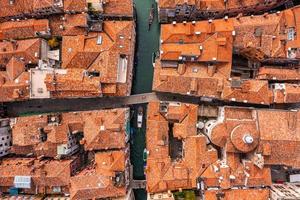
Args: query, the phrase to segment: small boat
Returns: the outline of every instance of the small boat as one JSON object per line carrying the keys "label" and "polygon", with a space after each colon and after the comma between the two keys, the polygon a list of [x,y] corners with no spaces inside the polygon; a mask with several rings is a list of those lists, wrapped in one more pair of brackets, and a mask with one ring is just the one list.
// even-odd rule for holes
{"label": "small boat", "polygon": [[150,31],[152,23],[153,23],[154,17],[154,4],[152,4],[152,6],[150,10],[148,22],[148,31]]}
{"label": "small boat", "polygon": [[138,107],[137,122],[137,126],[138,128],[142,128],[143,118],[143,109],[140,105],[140,107]]}

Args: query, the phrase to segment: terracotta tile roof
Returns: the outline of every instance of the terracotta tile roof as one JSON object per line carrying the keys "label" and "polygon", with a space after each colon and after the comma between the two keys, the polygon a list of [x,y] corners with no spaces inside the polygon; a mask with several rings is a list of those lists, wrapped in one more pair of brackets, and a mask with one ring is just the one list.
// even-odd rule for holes
{"label": "terracotta tile roof", "polygon": [[245,80],[242,84],[240,88],[233,88],[230,86],[225,87],[223,91],[223,99],[229,100],[230,101],[245,102],[263,104],[268,104],[272,103],[272,94],[270,90],[269,89],[269,85],[267,81],[249,80]]}
{"label": "terracotta tile roof", "polygon": [[95,78],[91,78],[84,76],[84,70],[77,69],[75,68],[70,68],[63,74],[55,73],[57,72],[52,73],[48,73],[44,81],[46,85],[47,89],[50,93],[51,97],[57,98],[74,97],[95,96],[99,96],[102,94],[100,81]]}
{"label": "terracotta tile roof", "polygon": [[41,47],[43,40],[41,39],[27,39],[29,40],[7,41],[0,42],[0,67],[4,69],[4,71],[0,71],[0,92],[1,90],[0,100],[1,102],[29,99],[29,87],[30,81],[29,74],[27,71],[26,65],[31,64],[37,64],[40,58],[41,54]]}
{"label": "terracotta tile roof", "polygon": [[[253,51],[259,50],[265,58],[287,58],[288,50],[290,48],[300,48],[300,38],[296,36],[290,36],[295,38],[293,39],[289,39],[289,31],[292,27],[296,33],[300,28],[300,22],[299,17],[300,7],[296,7],[291,9],[283,11],[279,13],[265,15],[255,16],[236,18],[234,21],[234,28],[236,32],[236,36],[234,38],[234,48],[242,49],[245,48],[253,48]],[[283,41],[287,42],[284,46],[282,42]],[[296,58],[300,58],[299,54]]]}
{"label": "terracotta tile roof", "polygon": [[113,180],[116,176],[116,173],[126,171],[125,166],[126,156],[124,150],[120,151],[116,151],[100,152],[95,154],[95,169],[91,169],[85,170],[81,172],[77,175],[71,178],[71,186],[70,190],[72,199],[86,199],[99,198],[116,197],[125,196],[127,191],[125,186],[119,186],[119,187],[114,184]]}
{"label": "terracotta tile roof", "polygon": [[[297,168],[300,164],[299,150],[300,138],[294,133],[298,131],[299,112],[293,111],[263,110],[247,109],[228,107],[224,107],[224,121],[217,121],[210,132],[208,133],[211,137],[212,142],[219,146],[225,147],[225,143],[228,152],[248,152],[253,150],[257,153],[263,155],[265,165],[276,164],[281,165],[285,165]],[[240,133],[244,133],[247,132],[254,138],[254,142],[246,147],[241,140]],[[231,140],[229,138],[231,134]]]}
{"label": "terracotta tile roof", "polygon": [[256,166],[249,160],[240,160],[239,155],[240,154],[227,152],[224,160],[220,161],[220,160],[213,164],[209,166],[201,176],[204,182],[207,187],[219,187],[224,190],[239,186],[258,187],[265,186],[269,186],[272,184],[271,177],[271,173],[269,168],[265,166],[262,170]]}
{"label": "terracotta tile roof", "polygon": [[[74,68],[73,73],[76,69],[79,74],[83,74],[85,69],[89,72],[95,71],[100,72],[100,76],[92,78],[94,82],[100,82],[98,89],[98,95],[102,93],[104,94],[121,96],[130,94],[131,82],[132,64],[134,45],[134,22],[126,21],[119,22],[107,21],[103,24],[104,31],[100,33],[89,33],[88,36],[81,35],[77,36],[67,36],[63,37],[62,62],[62,67],[68,69]],[[124,83],[118,81],[118,70],[119,58],[124,55],[128,61],[127,67],[126,82]],[[66,81],[61,80],[67,85],[70,85],[65,77]],[[64,76],[69,76],[68,73]],[[81,72],[77,69],[81,69]]]}
{"label": "terracotta tile roof", "polygon": [[36,9],[43,9],[45,8],[54,6],[55,2],[55,0],[33,0],[33,8]]}
{"label": "terracotta tile roof", "polygon": [[47,33],[49,30],[49,21],[46,19],[37,20],[33,19],[28,19],[30,20],[17,21],[11,22],[13,21],[5,22],[0,24],[0,40],[2,40],[7,39],[5,40],[14,39],[23,39],[36,37],[38,32],[41,33]]}
{"label": "terracotta tile roof", "polygon": [[219,195],[222,195],[224,200],[229,200],[241,198],[241,197],[246,200],[247,199],[265,200],[269,198],[270,194],[270,191],[267,189],[234,189],[230,190],[222,190],[224,191],[214,190],[206,191],[205,194],[205,199],[208,200],[217,200]]}
{"label": "terracotta tile roof", "polygon": [[17,100],[25,99],[29,97],[29,89],[28,91],[29,83],[29,76],[28,72],[25,72],[25,63],[22,61],[14,57],[12,57],[9,61],[6,66],[6,71],[1,71],[0,74],[0,100],[1,102]]}
{"label": "terracotta tile roof", "polygon": [[[134,14],[133,7],[133,1],[131,0],[125,0],[121,1],[115,0],[107,0],[103,7],[103,12],[105,15],[114,16],[120,16],[133,17],[133,12]],[[96,1],[94,0],[86,0],[89,1]]]}
{"label": "terracotta tile roof", "polygon": [[[243,1],[235,0],[229,1],[225,3],[224,2],[223,0],[173,0],[160,0],[159,2],[159,6],[161,9],[166,8],[175,8],[177,4],[178,5],[181,5],[185,3],[189,5],[195,5],[197,9],[201,10],[205,10],[218,11],[227,9],[230,10],[238,9],[243,6],[244,7],[258,6],[256,5],[259,4],[263,4],[264,2],[265,1],[257,0],[241,0]],[[281,1],[274,1],[274,4],[277,3]]]}
{"label": "terracotta tile roof", "polygon": [[[146,141],[148,154],[146,172],[148,193],[163,192],[181,189],[191,189],[196,188],[197,181],[203,181],[205,188],[205,199],[215,199],[217,193],[225,193],[224,198],[232,199],[237,193],[233,188],[243,186],[257,188],[261,188],[272,185],[271,176],[270,165],[283,165],[295,168],[299,168],[300,161],[299,152],[300,138],[294,133],[298,131],[299,111],[288,111],[231,107],[220,107],[218,119],[206,122],[204,131],[211,143],[206,142],[202,134],[202,130],[197,132],[195,124],[199,121],[198,107],[194,105],[176,103],[156,102],[150,102],[148,106],[147,127],[147,132]],[[183,141],[183,157],[172,158],[172,141],[171,134],[176,138]],[[259,192],[262,198],[269,195],[269,189],[248,190],[247,194],[251,196]],[[217,158],[215,149],[210,147],[210,144],[216,145],[222,152],[222,156]],[[248,134],[254,140],[246,144],[245,134]],[[241,157],[241,154],[247,154],[247,157]],[[220,188],[218,191],[212,188]]]}
{"label": "terracotta tile roof", "polygon": [[0,18],[5,17],[15,16],[20,15],[24,13],[29,13],[32,11],[33,1],[31,0],[18,0],[14,3],[16,4],[10,4],[10,2],[5,0],[1,0],[0,13]]}
{"label": "terracotta tile roof", "polygon": [[71,188],[70,188],[73,200],[74,199],[84,199],[90,197],[95,197],[99,198],[112,197],[125,196],[127,191],[123,188],[117,188],[113,186],[111,182],[111,178],[95,175],[88,175],[86,176],[76,176],[72,177],[71,182]]}
{"label": "terracotta tile roof", "polygon": [[260,68],[256,77],[258,78],[256,79],[269,80],[284,80],[282,81],[289,80],[300,80],[300,73],[299,69],[293,69],[277,68],[273,68],[266,66],[267,67],[262,67]]}
{"label": "terracotta tile roof", "polygon": [[[30,176],[33,186],[47,187],[58,186],[66,187],[69,183],[71,175],[71,165],[74,159],[66,160],[45,160],[41,161],[37,159],[33,158],[6,158],[1,161],[0,168],[0,187],[12,187],[14,184],[14,176]],[[32,191],[36,191],[33,188]]]}
{"label": "terracotta tile roof", "polygon": [[[62,0],[61,4],[52,0],[17,0],[12,4],[8,1],[2,0],[0,3],[0,21],[5,21],[13,18],[13,19],[29,17],[29,18],[43,16],[47,15],[48,16],[56,14],[69,13],[82,13],[88,11],[88,3],[93,3],[100,4],[100,1],[88,0]],[[132,19],[133,17],[133,0],[127,0],[120,2],[116,0],[104,1],[102,5],[100,5],[101,8],[100,13],[106,16],[111,18],[115,17],[126,17]]]}
{"label": "terracotta tile roof", "polygon": [[55,36],[70,36],[83,35],[87,34],[87,24],[88,24],[87,20],[88,16],[86,13],[76,14],[69,15],[71,14],[59,15],[50,16],[49,21],[51,29],[51,34]]}
{"label": "terracotta tile roof", "polygon": [[112,110],[106,110],[88,114],[87,118],[85,122],[84,133],[84,145],[87,150],[100,150],[112,148],[124,148],[126,143],[126,130],[125,130],[129,109],[114,109]]}
{"label": "terracotta tile roof", "polygon": [[[299,22],[297,17],[300,10],[300,7],[296,7],[289,10],[286,10],[280,13],[270,14],[262,16],[261,14],[260,16],[242,17],[234,20],[234,28],[236,32],[236,36],[234,38],[234,47],[240,49],[247,48],[245,47],[256,49],[262,52],[265,58],[287,58],[288,50],[290,48],[300,48],[300,39],[297,37],[293,40],[288,39],[288,30],[293,27],[295,32],[300,28]],[[283,45],[281,41],[286,41],[287,45]],[[299,59],[300,57],[298,54],[297,58]]]}
{"label": "terracotta tile roof", "polygon": [[[2,0],[0,3],[0,20],[9,20],[10,18],[14,18],[23,17],[21,18],[28,17],[34,17],[39,14],[43,15],[47,15],[55,13],[55,14],[64,12],[63,11],[63,9],[59,3],[57,3],[53,0],[15,0],[15,2],[11,3],[9,2],[11,1]],[[44,12],[49,8],[49,12]]]}
{"label": "terracotta tile roof", "polygon": [[195,61],[202,62],[214,61],[217,62],[231,62],[231,58],[232,38],[233,25],[232,20],[224,21],[219,21],[219,20],[211,23],[202,21],[195,24],[189,23],[185,24],[167,25],[162,25],[161,39],[162,43],[161,51],[161,60],[180,60],[179,56],[196,56]]}
{"label": "terracotta tile roof", "polygon": [[[62,45],[63,46],[62,55],[62,68],[82,68],[87,69],[95,60],[98,56],[100,54],[107,51],[111,54],[128,54],[132,48],[130,40],[133,39],[132,31],[133,27],[133,23],[129,21],[116,22],[110,21],[105,21],[103,27],[104,31],[100,33],[91,33],[87,36],[81,35],[73,37],[64,37]],[[79,63],[81,57],[87,57],[87,63]],[[102,39],[101,44],[97,44],[97,41],[100,36]],[[120,45],[122,46],[120,49]],[[113,68],[109,67],[111,69]]]}
{"label": "terracotta tile roof", "polygon": [[[103,23],[104,31],[99,33],[92,32],[85,36],[87,19],[87,14],[80,14],[76,15],[65,15],[63,20],[61,17],[50,19],[50,28],[62,25],[54,23],[55,19],[65,27],[65,29],[55,29],[51,32],[56,35],[69,35],[63,37],[62,62],[62,68],[66,68],[66,70],[49,71],[45,73],[45,89],[50,93],[50,97],[56,98],[96,96],[108,95],[115,96],[125,96],[130,94],[131,86],[135,38],[134,22],[130,21],[107,21]],[[30,82],[27,70],[27,65],[37,65],[39,60],[47,55],[44,50],[50,50],[41,48],[47,43],[42,38],[0,42],[0,66],[7,71],[0,71],[0,90],[3,90],[0,101],[8,101],[29,99],[29,87]],[[37,23],[38,25],[49,21],[45,20],[29,20],[22,24],[25,26]],[[119,71],[125,69],[120,69],[123,59],[127,66],[126,71]],[[21,26],[21,22],[6,22],[9,23],[15,23]],[[94,73],[98,74],[99,76],[88,75]],[[21,73],[22,69],[23,64],[23,72],[26,76]],[[27,35],[34,34],[34,31]],[[75,37],[74,34],[80,34]]]}
{"label": "terracotta tile roof", "polygon": [[[38,155],[43,155],[53,157],[57,156],[57,146],[63,144],[67,144],[68,140],[68,134],[76,134],[82,132],[83,134],[83,141],[84,147],[88,150],[120,149],[125,147],[126,143],[126,136],[125,129],[127,121],[128,109],[115,109],[113,110],[107,110],[72,113],[63,113],[60,115],[56,115],[61,118],[61,122],[57,125],[50,124],[48,119],[50,115],[46,115],[23,117],[16,118],[16,122],[12,128],[12,133],[13,137],[12,144],[12,152],[19,154],[25,154],[34,153]],[[42,128],[47,135],[47,139],[45,142],[41,142],[40,131]]]}
{"label": "terracotta tile roof", "polygon": [[6,65],[13,56],[24,61],[25,64],[37,64],[40,57],[40,55],[42,39],[29,39],[27,40],[21,40],[12,42],[8,41],[4,41],[0,42],[0,65]]}
{"label": "terracotta tile roof", "polygon": [[[146,145],[149,152],[147,159],[146,178],[147,176],[147,192],[162,192],[170,190],[187,189],[196,187],[196,179],[202,174],[206,167],[217,160],[217,156],[216,151],[207,147],[205,137],[198,135],[196,129],[198,106],[187,104],[178,104],[174,105],[170,104],[166,113],[159,113],[160,102],[150,102],[148,106],[147,126]],[[170,139],[168,134],[169,128],[169,123],[174,123],[173,136],[184,142],[183,159],[172,160],[170,156],[168,139]],[[183,118],[179,116],[185,116]]]}
{"label": "terracotta tile roof", "polygon": [[237,16],[240,14],[248,15],[250,14],[256,14],[266,12],[282,5],[288,1],[286,0],[274,0],[267,2],[263,0],[233,0],[229,1],[217,0],[161,0],[158,2],[159,10],[159,15],[161,23],[170,23],[174,21],[180,22],[187,21],[200,20],[204,19],[221,18],[225,16]]}
{"label": "terracotta tile roof", "polygon": [[274,102],[279,103],[291,103],[298,102],[300,97],[300,86],[297,84],[278,84],[282,87],[273,89],[274,98]]}
{"label": "terracotta tile roof", "polygon": [[100,175],[109,176],[114,176],[114,172],[123,171],[125,171],[125,156],[126,156],[124,151],[110,151],[112,152],[96,153],[95,156],[95,162],[97,163],[96,168],[96,174]]}
{"label": "terracotta tile roof", "polygon": [[87,0],[64,0],[64,11],[71,11],[82,12],[87,11]]}
{"label": "terracotta tile roof", "polygon": [[[297,83],[289,84],[284,82],[284,89],[272,86],[269,81],[275,82],[298,80],[298,73],[297,69],[289,68],[284,65],[290,61],[297,62],[298,56],[300,59],[300,51],[294,49],[300,49],[300,44],[298,36],[291,34],[300,28],[297,18],[300,7],[296,7],[277,13],[257,16],[241,17],[230,19],[214,20],[186,23],[163,24],[161,30],[161,39],[160,58],[156,60],[154,68],[153,90],[163,92],[179,93],[184,95],[201,96],[211,97],[228,101],[235,101],[239,102],[260,104],[289,103],[297,102],[299,88]],[[254,69],[253,76],[245,77],[236,74],[236,70],[239,66],[238,62],[232,62],[232,55],[241,57],[241,55],[253,61],[257,61],[265,63],[270,62],[269,64],[262,64],[263,67],[258,67],[257,72]],[[281,62],[281,67],[280,64],[271,65],[275,62]],[[283,45],[282,41],[285,41],[287,45]],[[293,56],[288,58],[287,55]]]}
{"label": "terracotta tile roof", "polygon": [[[47,115],[35,116],[25,117],[21,117],[16,119],[16,124],[13,125],[12,132],[13,138],[12,145],[13,143],[12,152],[19,154],[25,154],[34,153],[38,155],[43,155],[51,157],[58,156],[57,147],[62,144],[67,144],[68,140],[68,134],[71,133],[69,128],[69,124],[73,124],[74,122],[81,123],[82,119],[80,115],[75,115],[70,113],[68,114],[62,114],[62,120],[61,125],[56,126],[52,124],[48,123],[48,119]],[[47,135],[47,141],[41,142],[40,130],[42,129]],[[83,131],[79,129],[78,131]]]}

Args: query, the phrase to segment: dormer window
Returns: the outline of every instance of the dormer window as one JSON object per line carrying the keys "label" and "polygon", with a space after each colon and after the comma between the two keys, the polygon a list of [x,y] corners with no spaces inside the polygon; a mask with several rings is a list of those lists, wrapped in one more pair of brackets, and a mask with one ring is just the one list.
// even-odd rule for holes
{"label": "dormer window", "polygon": [[56,125],[60,124],[61,120],[61,114],[51,114],[47,116],[47,121],[49,125],[51,125],[58,124]]}
{"label": "dormer window", "polygon": [[102,40],[103,40],[101,35],[100,34],[97,38],[97,45],[101,45],[102,44]]}
{"label": "dormer window", "polygon": [[9,0],[9,4],[12,5],[15,3],[15,0]]}
{"label": "dormer window", "polygon": [[296,40],[295,39],[295,28],[290,28],[289,27],[287,37],[289,38],[286,38],[290,41]]}

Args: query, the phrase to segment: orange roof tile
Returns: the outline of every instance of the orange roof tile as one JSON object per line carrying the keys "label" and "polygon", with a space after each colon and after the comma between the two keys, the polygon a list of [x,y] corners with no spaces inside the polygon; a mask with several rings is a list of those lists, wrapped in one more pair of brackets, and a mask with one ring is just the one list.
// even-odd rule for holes
{"label": "orange roof tile", "polygon": [[0,92],[1,90],[0,101],[3,102],[27,99],[29,98],[29,89],[30,79],[28,71],[27,73],[26,65],[37,64],[41,56],[41,47],[44,40],[37,38],[38,39],[33,39],[13,41],[6,41],[0,42],[0,66],[5,70],[0,72]]}
{"label": "orange roof tile", "polygon": [[38,32],[41,33],[48,33],[49,29],[49,21],[46,19],[37,20],[33,19],[28,19],[30,20],[17,21],[11,22],[13,21],[1,23],[0,26],[0,40],[17,39],[23,39],[36,37]]}
{"label": "orange roof tile", "polygon": [[[241,0],[243,1],[234,0],[224,3],[224,1],[220,0],[216,1],[212,0],[159,0],[159,5],[161,9],[166,8],[175,8],[176,5],[181,5],[185,3],[188,5],[195,5],[197,9],[201,10],[205,10],[218,11],[227,9],[232,10],[237,9],[243,6],[244,7],[249,7],[253,6],[258,7],[257,4],[261,4],[263,2],[259,0]],[[277,4],[281,1],[275,1],[273,2],[275,3],[271,2],[271,5]]]}
{"label": "orange roof tile", "polygon": [[40,56],[41,47],[42,39],[30,39],[26,40],[22,40],[13,42],[6,41],[0,42],[0,64],[2,65],[6,65],[13,56],[25,62],[25,64],[37,64],[38,61]]}
{"label": "orange roof tile", "polygon": [[[225,148],[225,143],[220,143],[221,140],[226,141],[226,147],[228,152],[249,152],[255,150],[255,152],[264,156],[264,164],[267,165],[274,164],[291,166],[292,167],[299,167],[300,163],[299,151],[300,139],[295,132],[298,128],[297,123],[298,125],[299,112],[287,111],[265,110],[245,109],[229,107],[224,107],[224,117],[223,121],[217,121],[210,132],[208,133],[211,137],[212,142]],[[249,145],[244,145],[243,138],[244,133],[248,133],[253,137],[254,141]],[[262,150],[268,148],[272,150],[271,154]]]}
{"label": "orange roof tile", "polygon": [[[131,88],[135,38],[134,22],[130,21],[106,21],[103,25],[103,32],[91,32],[88,36],[82,35],[86,32],[87,18],[87,14],[80,14],[76,15],[64,15],[65,19],[52,17],[50,19],[50,27],[61,26],[55,23],[60,23],[67,28],[63,30],[55,29],[51,32],[55,35],[69,35],[63,37],[62,62],[62,68],[66,68],[66,70],[61,69],[44,71],[44,78],[45,88],[52,98],[81,97],[89,97],[106,95],[115,96],[125,96],[130,94]],[[0,42],[0,66],[5,70],[0,73],[0,79],[1,101],[9,101],[20,100],[29,98],[29,85],[31,80],[26,71],[27,65],[37,65],[39,60],[46,56],[44,46],[45,41],[42,38]],[[20,27],[25,26],[34,26],[35,23],[39,29],[41,23],[42,24],[49,21],[45,20],[29,20],[22,24],[19,22],[8,22]],[[24,68],[22,71],[21,62],[23,62]],[[127,66],[121,67],[122,62]],[[78,36],[70,36],[78,33]],[[20,74],[23,78],[17,78]],[[119,25],[115,26],[116,22]],[[97,75],[93,76],[94,72]]]}
{"label": "orange roof tile", "polygon": [[[126,144],[126,136],[125,129],[127,121],[128,109],[115,109],[113,110],[106,110],[86,112],[70,113],[63,113],[59,115],[61,119],[60,123],[58,125],[54,125],[48,122],[48,115],[33,116],[16,118],[16,122],[13,126],[12,131],[13,138],[12,143],[12,151],[18,154],[26,154],[33,153],[53,157],[58,156],[57,147],[62,144],[66,144],[68,141],[68,135],[71,134],[83,133],[84,147],[88,150],[94,150],[117,149],[124,148]],[[47,140],[41,143],[40,131],[42,128],[47,135]]]}
{"label": "orange roof tile", "polygon": [[[8,158],[2,160],[0,166],[0,187],[10,187],[14,186],[14,176],[31,176],[32,187],[33,186],[50,187],[56,186],[67,187],[69,183],[71,175],[71,171],[72,169],[71,165],[74,159],[66,160],[45,160],[41,161],[33,158]],[[30,189],[35,193],[36,189],[37,188],[33,187]]]}
{"label": "orange roof tile", "polygon": [[[198,135],[196,129],[198,106],[187,104],[169,104],[167,113],[159,113],[160,102],[150,102],[148,106],[147,127],[146,143],[149,154],[147,158],[147,166],[146,170],[147,178],[147,192],[163,192],[169,190],[176,190],[180,188],[185,189],[196,187],[196,179],[210,164],[217,160],[217,155],[215,150],[209,149],[206,145],[205,137]],[[169,137],[169,123],[174,123],[173,136],[184,141],[183,159],[172,160],[170,156]],[[180,117],[178,118],[181,114],[184,118]],[[177,120],[181,118],[181,122]]]}
{"label": "orange roof tile", "polygon": [[161,0],[158,2],[159,10],[160,21],[164,23],[169,23],[173,21],[177,21],[177,22],[197,20],[215,18],[221,18],[225,16],[237,16],[238,14],[242,14],[249,15],[249,13],[253,14],[258,13],[263,13],[264,11],[268,11],[274,8],[282,5],[288,1],[286,0],[274,0],[267,3],[262,0],[233,0],[229,1],[217,0]]}
{"label": "orange roof tile", "polygon": [[[249,47],[253,48],[253,51],[257,50],[261,51],[266,58],[287,58],[289,48],[300,48],[300,38],[296,36],[290,36],[288,35],[291,28],[296,32],[300,28],[299,21],[297,17],[300,10],[300,7],[296,7],[279,13],[265,15],[245,17],[238,18],[234,20],[234,28],[236,32],[236,36],[234,38],[234,48],[241,49]],[[286,41],[286,45],[283,45],[282,41]],[[295,58],[300,58],[300,56]]]}
{"label": "orange roof tile", "polygon": [[[133,0],[125,0],[121,1],[115,0],[109,0],[108,2],[107,0],[103,7],[103,12],[105,15],[114,16],[118,16],[133,17],[133,12],[134,14],[133,8],[134,8],[133,4]],[[90,1],[96,1],[94,0],[87,0]]]}
{"label": "orange roof tile", "polygon": [[268,80],[280,80],[284,81],[289,80],[300,80],[300,73],[299,69],[293,69],[277,68],[273,68],[266,66],[260,68],[257,75],[257,79]]}
{"label": "orange roof tile", "polygon": [[55,36],[70,36],[83,35],[87,34],[87,30],[88,24],[87,20],[88,16],[85,12],[81,14],[71,14],[49,16],[49,21],[51,30],[51,34]]}
{"label": "orange roof tile", "polygon": [[[291,84],[286,84],[286,90],[273,88],[269,81],[277,82],[289,80],[298,80],[296,69],[288,69],[284,66],[278,66],[281,63],[297,62],[297,59],[300,55],[300,51],[295,49],[300,49],[300,44],[296,35],[288,37],[288,33],[292,27],[296,31],[300,26],[296,18],[300,6],[277,13],[257,16],[241,17],[233,19],[212,20],[188,23],[183,23],[163,24],[161,30],[161,39],[160,58],[156,60],[154,68],[153,90],[163,92],[179,93],[184,95],[203,96],[229,101],[260,104],[287,103],[294,103],[298,101],[298,88],[297,83]],[[239,61],[232,62],[232,55],[238,55],[238,59],[243,56],[251,61],[267,63],[264,67],[257,67],[257,74],[254,68],[250,69],[245,68],[244,71],[250,70],[249,75],[244,77],[242,72],[238,76]],[[284,40],[288,45],[288,47],[281,42]],[[281,72],[278,68],[284,68]],[[250,71],[253,70],[253,77]],[[277,66],[272,66],[273,62]],[[248,66],[249,62],[244,64]]]}
{"label": "orange roof tile", "polygon": [[95,96],[99,96],[102,94],[100,81],[95,78],[90,78],[84,75],[84,70],[82,70],[74,68],[71,68],[66,71],[67,72],[62,74],[56,73],[57,72],[47,74],[45,79],[44,81],[46,85],[47,89],[50,93],[51,97],[57,98],[72,97],[78,97],[91,96],[89,97]]}
{"label": "orange roof tile", "polygon": [[[52,0],[17,0],[13,2],[3,0],[1,1],[0,2],[0,9],[1,7],[0,14],[0,21],[7,20],[14,18],[36,17],[37,16],[42,15],[42,16],[51,14],[56,13],[54,14],[63,13],[62,4],[59,2]],[[49,12],[45,12],[48,8]]]}
{"label": "orange roof tile", "polygon": [[64,0],[64,11],[71,11],[82,12],[87,11],[87,1],[85,0]]}
{"label": "orange roof tile", "polygon": [[230,190],[224,190],[220,191],[218,190],[214,190],[206,191],[205,194],[205,199],[208,200],[217,200],[218,198],[218,196],[223,196],[223,199],[226,200],[238,199],[238,198],[242,200],[250,200],[254,199],[259,200],[264,200],[268,199],[270,195],[270,191],[267,189],[234,189]]}
{"label": "orange roof tile", "polygon": [[127,158],[125,159],[126,156],[124,150],[118,151],[100,152],[95,154],[95,169],[84,170],[77,175],[71,178],[71,186],[70,190],[72,199],[86,199],[99,198],[116,197],[125,196],[127,191],[125,183],[119,186],[115,184],[113,180],[116,176],[116,173],[125,172],[125,162]]}
{"label": "orange roof tile", "polygon": [[[81,71],[77,69],[69,70],[68,71],[73,72],[77,71],[78,74],[84,74],[84,70],[91,72],[95,71],[100,73],[99,77],[93,77],[92,79],[94,83],[98,83],[98,92],[95,94],[102,94],[123,96],[130,94],[131,83],[131,76],[133,63],[132,63],[134,47],[134,29],[133,22],[127,21],[118,22],[106,21],[103,26],[104,31],[100,33],[89,33],[88,36],[81,35],[77,36],[67,36],[63,37],[62,62],[62,67],[67,69],[76,68],[80,68]],[[126,79],[124,83],[118,80],[118,73],[120,73],[118,67],[121,57],[127,58],[127,73],[125,76]],[[62,76],[62,84],[70,85],[67,79],[68,73]],[[75,76],[73,75],[69,77]]]}
{"label": "orange roof tile", "polygon": [[245,80],[242,84],[240,88],[233,88],[230,86],[225,87],[223,91],[223,99],[231,101],[254,103],[263,104],[268,104],[272,103],[272,94],[270,90],[269,92],[269,86],[267,81],[249,80]]}

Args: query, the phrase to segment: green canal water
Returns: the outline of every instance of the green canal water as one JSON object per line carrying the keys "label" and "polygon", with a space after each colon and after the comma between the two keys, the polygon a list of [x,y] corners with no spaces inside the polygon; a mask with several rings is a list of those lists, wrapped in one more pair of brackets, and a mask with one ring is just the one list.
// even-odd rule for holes
{"label": "green canal water", "polygon": [[157,17],[157,9],[155,9],[155,17],[152,25],[150,31],[148,31],[148,21],[150,10],[153,3],[156,6],[155,0],[134,0],[136,9],[137,17],[137,41],[136,54],[135,77],[133,87],[132,94],[138,94],[142,93],[151,92],[152,90],[153,69],[152,64],[152,54],[158,51],[159,47],[159,39],[160,29]]}
{"label": "green canal water", "polygon": [[[134,75],[132,94],[138,94],[150,92],[152,91],[153,68],[152,61],[153,54],[159,50],[159,43],[160,27],[158,22],[158,18],[156,6],[155,0],[134,0],[136,9],[137,19],[137,36],[135,64],[135,77]],[[132,120],[133,134],[131,140],[131,162],[133,165],[133,175],[134,179],[139,180],[145,179],[144,170],[144,166],[143,153],[145,146],[145,137],[146,127],[145,123],[146,113],[146,105],[144,104],[142,105],[134,106],[133,109],[135,112]],[[136,111],[139,106],[142,106],[144,111],[144,118],[143,125],[142,129],[136,129]],[[153,23],[149,32],[148,28],[148,20],[152,4],[155,4],[155,15]],[[146,194],[145,190],[135,190],[135,196],[136,200],[146,200]]]}

